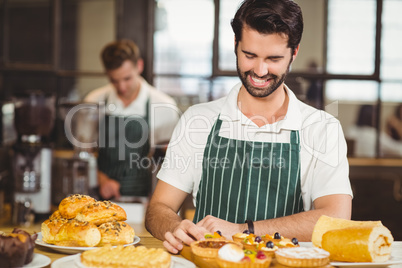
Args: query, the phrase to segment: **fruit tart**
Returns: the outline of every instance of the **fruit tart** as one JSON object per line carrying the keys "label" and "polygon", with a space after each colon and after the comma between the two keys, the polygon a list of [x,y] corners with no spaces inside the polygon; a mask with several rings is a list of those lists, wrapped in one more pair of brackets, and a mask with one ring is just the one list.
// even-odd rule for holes
{"label": "fruit tart", "polygon": [[208,234],[210,233],[205,234],[205,240],[197,241],[193,242],[190,246],[193,253],[195,255],[199,257],[208,258],[215,258],[218,254],[219,249],[223,246],[227,244],[235,244],[241,247],[242,247],[241,243],[236,242],[234,241],[226,240],[222,235],[220,231],[217,231],[213,233],[215,234]]}
{"label": "fruit tart", "polygon": [[264,268],[269,267],[271,262],[272,258],[268,256],[261,251],[255,251],[251,250],[243,249],[239,246],[234,244],[227,244],[218,250],[218,255],[216,260],[219,266],[225,268]]}

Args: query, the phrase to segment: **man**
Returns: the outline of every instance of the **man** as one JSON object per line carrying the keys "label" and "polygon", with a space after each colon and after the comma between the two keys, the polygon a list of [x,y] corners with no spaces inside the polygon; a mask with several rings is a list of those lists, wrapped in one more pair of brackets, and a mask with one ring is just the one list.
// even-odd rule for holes
{"label": "man", "polygon": [[[229,238],[234,234],[248,229],[258,235],[278,233],[286,237],[296,237],[301,241],[309,241],[316,221],[323,214],[335,217],[350,219],[352,193],[348,176],[348,164],[346,156],[346,143],[338,120],[324,112],[302,103],[284,83],[291,64],[298,54],[303,27],[303,21],[300,7],[291,0],[246,0],[241,5],[232,21],[235,38],[235,52],[237,59],[237,68],[241,83],[235,86],[225,98],[191,107],[182,117],[172,136],[162,169],[158,174],[159,181],[150,202],[146,217],[146,229],[162,241],[168,252],[177,253],[184,245],[203,238],[205,232],[221,231],[224,236]],[[196,208],[193,222],[181,219],[177,213],[187,193],[192,193]]]}
{"label": "man", "polygon": [[99,192],[102,198],[106,199],[137,196],[148,196],[151,190],[152,180],[150,156],[155,145],[168,142],[179,117],[175,102],[172,98],[148,84],[141,76],[144,64],[137,45],[129,40],[119,40],[106,45],[101,54],[102,61],[107,75],[111,83],[92,92],[84,100],[88,102],[105,103],[106,114],[100,144],[98,160],[98,172]]}

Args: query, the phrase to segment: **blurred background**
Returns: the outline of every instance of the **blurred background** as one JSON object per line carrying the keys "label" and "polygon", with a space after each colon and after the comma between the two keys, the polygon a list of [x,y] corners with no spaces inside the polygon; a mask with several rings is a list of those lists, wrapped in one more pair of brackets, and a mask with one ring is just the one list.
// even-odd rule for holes
{"label": "blurred background", "polygon": [[[99,55],[101,49],[106,43],[116,39],[127,38],[134,40],[140,47],[145,63],[144,77],[150,83],[175,98],[181,110],[185,111],[190,105],[215,99],[224,96],[238,80],[235,67],[234,40],[230,22],[240,1],[235,0],[0,0],[0,93],[2,124],[1,134],[2,152],[8,151],[7,146],[15,141],[13,129],[13,110],[9,102],[14,96],[27,90],[40,90],[55,97],[56,115],[60,113],[60,102],[80,102],[90,91],[107,83]],[[402,161],[402,150],[397,138],[385,137],[389,118],[395,117],[395,111],[402,102],[402,35],[402,0],[297,0],[303,11],[305,26],[299,55],[293,65],[286,83],[302,101],[329,112],[340,120],[347,139],[351,168],[351,177],[355,194],[354,219],[381,218],[390,225],[402,225]],[[51,140],[54,149],[67,149],[72,147],[65,138],[63,122],[56,116]],[[1,170],[6,170],[10,162],[3,152],[0,162]],[[374,159],[374,162],[359,162],[360,158]],[[360,123],[359,118],[364,118],[366,123]]]}

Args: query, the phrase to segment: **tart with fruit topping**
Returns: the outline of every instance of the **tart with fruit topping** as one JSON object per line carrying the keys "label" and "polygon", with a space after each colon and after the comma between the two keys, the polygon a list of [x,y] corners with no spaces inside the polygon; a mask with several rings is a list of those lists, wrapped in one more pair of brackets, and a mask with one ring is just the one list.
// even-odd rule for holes
{"label": "tart with fruit topping", "polygon": [[247,249],[243,250],[240,246],[232,244],[228,244],[219,249],[218,253],[217,262],[219,267],[228,268],[264,268],[269,267],[271,262],[272,258],[266,255],[264,252],[260,251],[247,250]]}
{"label": "tart with fruit topping", "polygon": [[322,249],[314,247],[313,248],[301,247],[296,248],[281,248],[276,251],[275,255],[277,262],[283,265],[294,267],[314,267],[323,266],[329,263],[329,259],[330,253]]}
{"label": "tart with fruit topping", "polygon": [[225,245],[228,244],[234,244],[240,247],[243,247],[240,243],[232,241],[226,240],[221,239],[223,238],[209,238],[207,239],[206,240],[192,242],[190,246],[193,253],[195,255],[199,257],[208,258],[215,258],[218,254],[219,249]]}
{"label": "tart with fruit topping", "polygon": [[208,233],[207,232],[204,236],[205,239],[218,239],[225,240],[227,239],[223,236],[222,235],[222,234],[219,230],[213,233],[214,234]]}

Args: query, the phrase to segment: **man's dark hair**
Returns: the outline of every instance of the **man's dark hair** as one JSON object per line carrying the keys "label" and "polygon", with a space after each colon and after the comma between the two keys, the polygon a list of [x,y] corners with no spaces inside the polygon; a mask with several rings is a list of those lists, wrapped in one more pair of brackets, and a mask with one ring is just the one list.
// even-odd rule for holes
{"label": "man's dark hair", "polygon": [[231,25],[235,35],[236,45],[236,49],[238,43],[242,38],[242,29],[246,26],[257,31],[262,34],[271,34],[276,33],[288,35],[288,47],[292,48],[292,53],[297,47],[301,40],[303,29],[303,20],[301,8],[292,0],[246,0],[243,1],[232,20]]}
{"label": "man's dark hair", "polygon": [[121,39],[123,40],[118,40],[110,43],[105,46],[102,51],[101,56],[102,61],[105,69],[108,70],[113,70],[118,68],[122,65],[124,61],[129,60],[135,65],[136,65],[138,61],[141,57],[139,49],[137,45],[133,41],[125,39]]}

